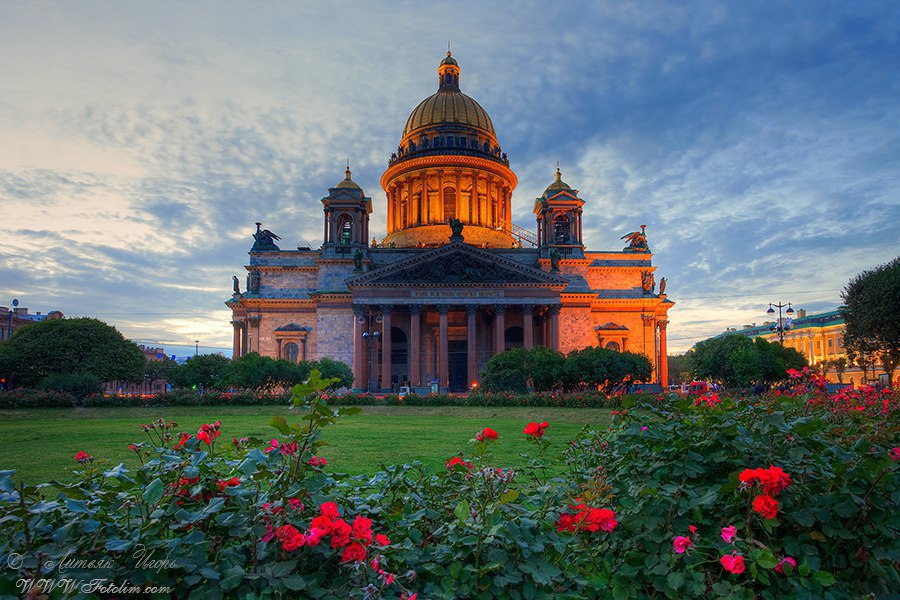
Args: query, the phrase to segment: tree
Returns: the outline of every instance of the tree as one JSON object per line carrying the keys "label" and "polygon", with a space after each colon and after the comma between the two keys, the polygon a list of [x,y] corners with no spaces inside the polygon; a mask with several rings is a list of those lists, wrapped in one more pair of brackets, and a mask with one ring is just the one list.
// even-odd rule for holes
{"label": "tree", "polygon": [[96,319],[88,318],[46,320],[28,325],[18,330],[5,342],[0,345],[0,370],[20,385],[35,386],[52,374],[88,373],[103,381],[139,381],[143,378],[145,359],[142,351],[113,327]]}
{"label": "tree", "polygon": [[223,389],[231,388],[273,391],[278,387],[289,388],[306,380],[310,372],[310,364],[305,362],[295,363],[290,361],[263,356],[255,352],[251,352],[243,355],[229,363],[215,382],[215,386]]}
{"label": "tree", "polygon": [[691,369],[690,360],[688,353],[677,355],[670,355],[667,357],[669,378],[676,384],[682,384],[691,382]]}
{"label": "tree", "polygon": [[886,264],[869,271],[864,271],[851,280],[842,292],[843,305],[840,310],[845,322],[844,346],[848,351],[859,357],[878,355],[888,375],[890,385],[900,354],[900,257]]}
{"label": "tree", "polygon": [[172,360],[164,359],[162,360],[148,360],[145,365],[144,376],[151,386],[155,381],[162,381],[167,383],[171,383],[171,376],[178,363]]}
{"label": "tree", "polygon": [[848,362],[847,358],[843,357],[838,357],[838,358],[831,360],[830,363],[835,370],[839,383],[843,384],[843,377],[846,370],[848,366]]}
{"label": "tree", "polygon": [[543,346],[536,346],[526,353],[525,365],[528,379],[532,388],[537,391],[549,391],[559,387],[562,379],[565,360],[564,356],[559,352]]}
{"label": "tree", "polygon": [[330,383],[327,389],[332,390],[352,387],[354,379],[353,372],[350,366],[343,362],[326,357],[324,357],[319,360],[308,364],[310,369],[315,369],[319,371],[322,379],[336,379],[336,381]]}
{"label": "tree", "polygon": [[516,393],[524,393],[528,391],[527,378],[527,365],[528,351],[522,348],[516,348],[495,355],[490,358],[484,368],[480,373],[481,387],[484,391],[495,392],[506,391]]}
{"label": "tree", "polygon": [[802,369],[807,363],[803,355],[793,349],[783,347],[777,343],[771,343],[762,338],[753,339],[739,334],[731,334],[706,340],[697,344],[689,354],[692,370],[695,376],[700,379],[719,381],[730,387],[747,387],[756,382],[772,382],[787,378],[787,369]]}
{"label": "tree", "polygon": [[170,376],[170,381],[174,386],[185,388],[208,389],[214,388],[232,361],[224,356],[213,354],[192,356],[182,364],[174,368]]}

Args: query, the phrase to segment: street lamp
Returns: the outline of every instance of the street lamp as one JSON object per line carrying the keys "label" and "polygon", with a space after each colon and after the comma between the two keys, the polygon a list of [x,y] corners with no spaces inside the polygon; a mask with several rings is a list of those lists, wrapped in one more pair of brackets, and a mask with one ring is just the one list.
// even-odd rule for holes
{"label": "street lamp", "polygon": [[11,335],[11,331],[13,316],[15,311],[19,304],[19,302],[17,299],[13,299],[11,305],[12,303],[12,307],[8,313],[8,319],[6,339],[8,339]]}
{"label": "street lamp", "polygon": [[790,303],[784,304],[780,302],[776,304],[770,303],[767,312],[768,315],[774,315],[776,307],[778,310],[778,323],[770,329],[778,332],[780,344],[783,346],[784,340],[784,332],[790,328],[791,324],[787,322],[788,319],[782,317],[782,309],[786,308],[785,314],[789,316],[794,314],[794,311]]}
{"label": "street lamp", "polygon": [[366,326],[366,330],[363,332],[362,337],[366,343],[367,371],[367,392],[374,392],[377,381],[377,377],[372,367],[373,360],[372,347],[374,342],[377,352],[377,344],[381,339],[381,332],[378,327],[383,323],[383,317],[379,312],[370,309],[364,314],[359,316],[359,323]]}

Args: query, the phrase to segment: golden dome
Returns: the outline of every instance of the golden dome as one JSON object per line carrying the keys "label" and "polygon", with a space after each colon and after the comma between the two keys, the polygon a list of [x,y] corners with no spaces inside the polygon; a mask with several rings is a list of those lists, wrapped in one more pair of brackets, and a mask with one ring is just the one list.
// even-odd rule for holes
{"label": "golden dome", "polygon": [[548,186],[545,191],[544,196],[547,197],[551,196],[555,192],[562,191],[560,190],[572,191],[572,188],[561,179],[561,172],[558,166],[555,175],[555,181]]}
{"label": "golden dome", "polygon": [[451,124],[466,125],[480,129],[488,133],[491,137],[496,137],[494,127],[488,114],[475,100],[456,89],[449,88],[438,92],[422,101],[412,112],[406,124],[403,134],[404,139],[410,134],[423,127]]}
{"label": "golden dome", "polygon": [[352,189],[361,190],[360,186],[354,182],[351,178],[351,172],[349,166],[349,160],[345,172],[345,179],[338,183],[334,188],[347,188]]}

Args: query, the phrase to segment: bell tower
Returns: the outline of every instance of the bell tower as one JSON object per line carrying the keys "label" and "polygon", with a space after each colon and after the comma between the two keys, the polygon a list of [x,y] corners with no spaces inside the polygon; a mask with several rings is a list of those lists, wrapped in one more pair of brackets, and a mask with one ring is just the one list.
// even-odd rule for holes
{"label": "bell tower", "polygon": [[348,161],[344,179],[335,186],[329,189],[329,195],[321,199],[324,212],[324,239],[323,250],[326,255],[340,255],[351,254],[357,249],[366,250],[369,233],[369,216],[372,212],[372,201],[352,179]]}
{"label": "bell tower", "polygon": [[561,256],[583,258],[584,248],[582,238],[582,208],[585,201],[578,197],[578,190],[573,189],[562,180],[561,172],[557,166],[555,181],[548,186],[543,195],[535,200],[534,213],[537,218],[538,244],[542,257],[548,256],[551,248],[556,248]]}

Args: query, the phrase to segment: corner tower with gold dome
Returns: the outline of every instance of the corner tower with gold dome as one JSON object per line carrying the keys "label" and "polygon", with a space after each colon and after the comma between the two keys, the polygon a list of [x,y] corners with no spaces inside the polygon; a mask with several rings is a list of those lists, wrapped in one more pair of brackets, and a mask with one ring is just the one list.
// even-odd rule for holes
{"label": "corner tower with gold dome", "polygon": [[346,165],[344,175],[322,199],[323,241],[320,248],[282,249],[283,239],[257,222],[244,285],[236,275],[227,305],[231,309],[235,357],[251,352],[293,361],[332,358],[352,367],[354,390],[387,393],[408,385],[414,392],[465,391],[478,382],[479,373],[491,356],[512,348],[542,346],[565,353],[591,346],[642,353],[652,361],[654,382],[667,384],[666,347],[667,312],[675,304],[668,299],[662,279],[658,292],[645,225],[630,233],[601,231],[596,235],[627,246],[619,250],[591,251],[583,243],[582,211],[598,209],[564,180],[561,169],[533,204],[534,221],[524,226],[512,224],[512,194],[518,183],[486,110],[460,90],[460,64],[448,53],[438,67],[438,90],[415,107],[380,182],[386,194],[386,230],[381,238],[369,229],[373,203]]}
{"label": "corner tower with gold dome", "polygon": [[409,116],[396,152],[391,155],[389,165],[380,181],[387,198],[387,234],[383,241],[385,245],[397,247],[432,247],[449,241],[448,222],[456,218],[465,226],[467,243],[488,247],[510,247],[517,241],[511,234],[512,194],[518,182],[500,145],[491,118],[479,103],[460,90],[460,66],[449,51],[438,67],[438,91],[418,104]]}

